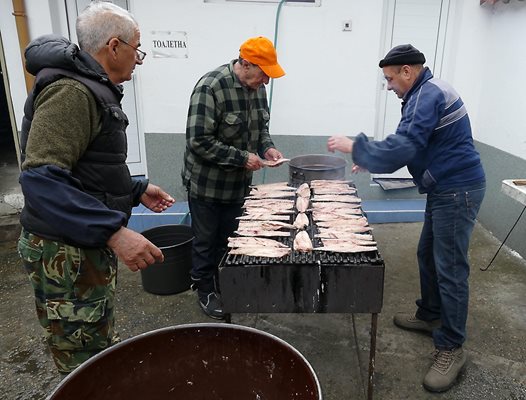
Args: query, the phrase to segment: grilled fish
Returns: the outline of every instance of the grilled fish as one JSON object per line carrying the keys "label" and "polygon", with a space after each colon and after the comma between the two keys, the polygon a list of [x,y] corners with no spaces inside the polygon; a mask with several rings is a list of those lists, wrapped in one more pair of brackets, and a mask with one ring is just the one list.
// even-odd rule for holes
{"label": "grilled fish", "polygon": [[313,246],[308,233],[305,231],[299,231],[296,235],[296,236],[293,243],[294,249],[295,250],[301,252],[309,252],[313,250]]}
{"label": "grilled fish", "polygon": [[332,252],[351,253],[367,252],[372,251],[376,251],[378,247],[372,246],[363,246],[352,244],[329,244],[322,247],[318,247],[314,248],[314,251],[328,251]]}
{"label": "grilled fish", "polygon": [[285,256],[291,253],[291,248],[280,248],[272,247],[258,246],[256,247],[244,247],[232,249],[229,252],[229,254],[236,255],[244,255],[256,257],[267,257],[280,258]]}
{"label": "grilled fish", "polygon": [[304,213],[298,213],[295,220],[293,224],[296,229],[304,229],[309,226],[309,220],[306,214]]}
{"label": "grilled fish", "polygon": [[232,237],[228,238],[228,247],[236,248],[241,247],[255,247],[260,246],[271,247],[284,248],[288,248],[290,247],[276,240],[271,239],[267,238],[253,237],[243,237],[239,236],[237,237]]}
{"label": "grilled fish", "polygon": [[298,212],[303,213],[308,209],[309,203],[309,199],[304,197],[298,197],[296,201],[296,208]]}

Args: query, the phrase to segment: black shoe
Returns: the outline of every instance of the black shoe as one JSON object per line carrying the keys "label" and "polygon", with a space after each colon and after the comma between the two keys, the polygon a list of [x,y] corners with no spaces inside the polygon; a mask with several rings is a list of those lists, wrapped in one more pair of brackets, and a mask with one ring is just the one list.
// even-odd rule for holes
{"label": "black shoe", "polygon": [[220,297],[214,292],[207,293],[209,294],[203,293],[198,293],[199,300],[199,304],[205,314],[212,318],[222,320],[225,318],[225,314],[223,311],[222,303]]}

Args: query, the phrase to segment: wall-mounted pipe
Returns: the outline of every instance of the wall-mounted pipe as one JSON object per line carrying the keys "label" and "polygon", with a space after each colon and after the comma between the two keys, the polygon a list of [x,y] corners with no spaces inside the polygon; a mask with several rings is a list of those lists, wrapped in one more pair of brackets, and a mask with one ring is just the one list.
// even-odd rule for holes
{"label": "wall-mounted pipe", "polygon": [[[274,40],[274,46],[277,51],[278,34],[279,22],[281,11],[282,5],[288,1],[286,0],[281,0],[277,8],[275,21]],[[271,112],[272,108],[273,93],[274,79],[272,79],[270,84],[269,103],[269,112]]]}
{"label": "wall-mounted pipe", "polygon": [[[18,36],[21,55],[23,65],[25,66],[25,60],[24,53],[25,49],[29,43],[29,31],[27,21],[27,13],[26,15],[24,0],[12,0],[13,6],[13,13],[12,13],[15,18]],[[27,92],[29,93],[33,86],[34,81],[34,77],[30,74],[24,69],[25,80]]]}
{"label": "wall-mounted pipe", "polygon": [[[283,5],[287,0],[280,0],[280,2],[277,8],[275,21],[274,40],[274,46],[277,50],[278,35],[279,17],[280,19],[281,8]],[[269,110],[270,114],[272,110],[273,95],[274,79],[271,79],[270,85],[270,89],[268,101]],[[264,168],[263,171],[262,179],[262,183],[266,183],[266,168]]]}

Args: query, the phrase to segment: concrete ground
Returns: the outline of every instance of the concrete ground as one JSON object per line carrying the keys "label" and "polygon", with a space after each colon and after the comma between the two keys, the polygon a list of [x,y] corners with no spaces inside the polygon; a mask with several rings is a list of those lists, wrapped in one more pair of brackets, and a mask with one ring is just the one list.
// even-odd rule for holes
{"label": "concrete ground", "polygon": [[[384,307],[378,319],[374,399],[477,399],[526,400],[526,261],[504,247],[488,272],[482,272],[478,268],[486,266],[500,244],[490,233],[480,226],[475,228],[470,254],[472,264],[470,310],[468,321],[468,337],[465,347],[468,353],[468,363],[456,386],[444,394],[430,394],[422,388],[421,381],[431,362],[432,341],[428,336],[403,331],[392,325],[392,317],[396,311],[414,311],[414,302],[419,292],[415,254],[421,223],[374,224],[374,234],[385,262]],[[34,308],[32,290],[16,253],[16,239],[19,231],[18,216],[23,201],[18,184],[18,167],[13,152],[0,145],[0,398],[7,400],[43,400],[61,381],[44,343]],[[276,335],[298,349],[312,365],[320,381],[324,400],[364,399],[368,366],[370,315],[356,314],[233,314],[232,323],[253,327]],[[167,326],[214,321],[205,316],[198,307],[195,294],[190,291],[168,296],[154,295],[143,291],[140,275],[122,266],[119,273],[116,307],[117,328],[124,339]]]}
{"label": "concrete ground", "polygon": [[[490,233],[480,226],[475,229],[470,254],[472,264],[470,310],[468,322],[468,338],[465,346],[469,359],[457,385],[444,394],[430,394],[422,388],[421,381],[431,362],[432,340],[427,336],[400,330],[393,325],[392,318],[396,311],[412,311],[419,292],[415,250],[422,223],[374,224],[374,233],[386,265],[383,309],[379,316],[374,391],[374,399],[526,399],[526,262],[505,248],[501,252],[488,272],[481,272],[478,267],[485,267],[500,244]],[[232,322],[269,332],[285,340],[301,352],[312,365],[321,383],[324,400],[364,399],[368,363],[370,316],[361,314],[233,314]],[[45,398],[60,381],[45,345],[35,314],[32,291],[18,259],[15,240],[0,241],[0,391],[2,399],[36,400]],[[195,294],[190,291],[168,296],[160,296],[147,293],[142,288],[140,275],[120,267],[116,311],[117,327],[123,339],[166,326],[211,321],[198,308]]]}

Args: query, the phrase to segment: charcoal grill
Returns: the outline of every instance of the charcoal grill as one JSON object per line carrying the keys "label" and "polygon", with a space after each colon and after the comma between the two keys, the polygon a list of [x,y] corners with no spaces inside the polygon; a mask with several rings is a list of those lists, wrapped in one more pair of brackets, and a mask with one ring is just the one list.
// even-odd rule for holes
{"label": "charcoal grill", "polygon": [[[219,266],[219,276],[224,310],[229,323],[231,313],[371,313],[371,336],[368,377],[368,399],[372,399],[377,327],[377,314],[381,312],[383,301],[384,262],[378,251],[358,253],[342,253],[317,251],[309,253],[302,253],[293,250],[291,254],[282,258],[259,257],[225,254]],[[314,236],[318,228],[312,222],[308,231],[314,246],[321,246],[319,239]],[[287,237],[278,239],[290,247],[294,237]]]}
{"label": "charcoal grill", "polygon": [[353,254],[325,252],[302,253],[294,251],[290,255],[280,259],[239,255],[226,255],[220,266],[220,282],[224,307],[227,312],[268,313],[379,313],[382,307],[384,266],[383,260],[377,251]]}

